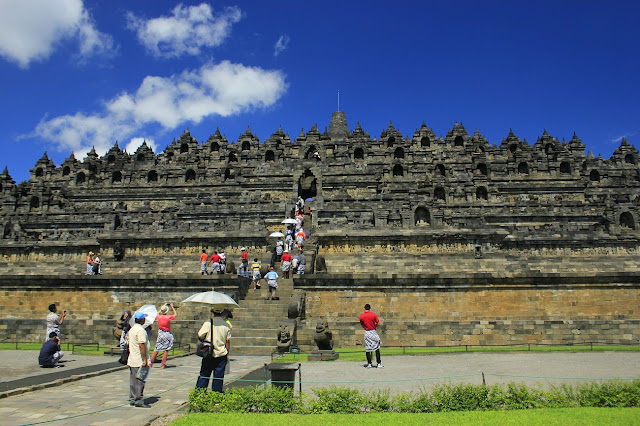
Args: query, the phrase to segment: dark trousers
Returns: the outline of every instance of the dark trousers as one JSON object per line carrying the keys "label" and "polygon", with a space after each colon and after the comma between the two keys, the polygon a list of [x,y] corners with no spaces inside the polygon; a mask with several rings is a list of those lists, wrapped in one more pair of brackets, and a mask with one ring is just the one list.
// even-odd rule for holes
{"label": "dark trousers", "polygon": [[[376,355],[376,360],[377,364],[381,364],[380,350],[378,349],[375,351]],[[371,352],[366,352],[366,355],[368,364],[371,364],[372,362],[372,357]]]}
{"label": "dark trousers", "polygon": [[223,380],[227,363],[227,355],[221,357],[203,358],[202,361],[200,373],[197,382],[196,387],[206,389],[208,386],[212,371],[213,373],[212,391],[221,393],[223,386]]}

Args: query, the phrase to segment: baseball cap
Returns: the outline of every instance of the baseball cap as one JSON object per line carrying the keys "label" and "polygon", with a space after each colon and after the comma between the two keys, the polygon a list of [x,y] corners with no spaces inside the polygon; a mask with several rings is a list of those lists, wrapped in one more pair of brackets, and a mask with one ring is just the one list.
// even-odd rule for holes
{"label": "baseball cap", "polygon": [[142,319],[147,317],[147,314],[142,312],[136,312],[134,316],[135,319]]}
{"label": "baseball cap", "polygon": [[246,251],[246,249],[247,248],[243,247],[242,246],[241,251]]}

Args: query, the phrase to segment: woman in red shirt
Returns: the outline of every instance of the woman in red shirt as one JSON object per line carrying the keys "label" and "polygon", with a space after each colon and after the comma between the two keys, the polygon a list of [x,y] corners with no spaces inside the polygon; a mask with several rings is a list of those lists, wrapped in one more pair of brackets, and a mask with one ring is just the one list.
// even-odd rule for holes
{"label": "woman in red shirt", "polygon": [[[150,364],[152,366],[156,359],[158,352],[163,352],[161,364],[161,368],[165,369],[168,352],[173,346],[174,338],[170,330],[170,322],[176,317],[176,313],[175,309],[171,303],[167,303],[160,308],[160,313],[156,318],[158,326],[158,336]],[[169,311],[169,307],[173,311],[173,315],[167,315]]]}

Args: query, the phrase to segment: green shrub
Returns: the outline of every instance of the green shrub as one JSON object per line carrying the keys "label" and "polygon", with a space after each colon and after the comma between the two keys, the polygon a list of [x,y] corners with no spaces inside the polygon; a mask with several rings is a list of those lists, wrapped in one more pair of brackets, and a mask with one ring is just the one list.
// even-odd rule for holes
{"label": "green shrub", "polygon": [[266,387],[231,388],[222,394],[199,389],[192,390],[189,395],[188,412],[253,413],[315,413],[355,414],[373,412],[421,413],[485,410],[517,410],[539,408],[611,407],[640,407],[640,380],[630,382],[612,381],[601,383],[553,386],[546,390],[542,386],[534,387],[513,383],[488,386],[465,384],[448,384],[436,386],[430,391],[424,389],[415,394],[411,392],[391,395],[389,390],[366,392],[356,389],[335,387],[314,389],[315,398],[304,395],[295,396],[290,388]]}

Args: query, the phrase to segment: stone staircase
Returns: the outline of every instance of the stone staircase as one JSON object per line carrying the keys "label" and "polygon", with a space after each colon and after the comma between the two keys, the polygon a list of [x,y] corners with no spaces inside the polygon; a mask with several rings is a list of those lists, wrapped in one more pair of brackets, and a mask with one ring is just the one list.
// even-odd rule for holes
{"label": "stone staircase", "polygon": [[276,350],[277,335],[279,328],[279,323],[287,319],[287,307],[293,291],[293,279],[278,279],[279,287],[277,293],[279,300],[265,300],[268,296],[268,289],[265,282],[261,281],[262,288],[258,290],[250,289],[246,297],[238,303],[241,307],[234,309],[231,321],[233,327],[231,345],[231,355],[268,355]]}

